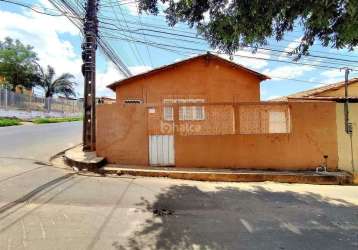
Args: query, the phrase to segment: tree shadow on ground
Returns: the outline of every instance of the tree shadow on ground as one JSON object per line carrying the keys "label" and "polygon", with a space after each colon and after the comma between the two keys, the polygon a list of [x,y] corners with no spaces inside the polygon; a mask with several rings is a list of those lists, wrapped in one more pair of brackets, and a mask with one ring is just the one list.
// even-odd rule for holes
{"label": "tree shadow on ground", "polygon": [[125,244],[118,241],[113,242],[113,246],[117,249],[131,249],[135,250],[148,249],[161,249],[165,250],[186,249],[218,249],[222,250],[239,249],[358,249],[358,206],[339,199],[329,199],[313,193],[273,192],[261,187],[256,187],[252,190],[244,190],[236,188],[219,188],[214,191],[203,191],[194,186],[184,185],[174,185],[164,192],[157,195],[155,203],[151,203],[143,198],[140,205],[145,206],[147,211],[173,211],[173,214],[164,213],[161,217],[155,215],[143,225],[140,230],[133,233]]}

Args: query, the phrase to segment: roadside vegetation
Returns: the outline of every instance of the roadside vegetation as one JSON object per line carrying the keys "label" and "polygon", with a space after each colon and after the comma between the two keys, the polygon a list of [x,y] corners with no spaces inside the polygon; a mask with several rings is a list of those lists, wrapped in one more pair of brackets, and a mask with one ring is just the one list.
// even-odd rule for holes
{"label": "roadside vegetation", "polygon": [[0,85],[12,91],[16,91],[16,88],[25,89],[32,89],[34,86],[43,89],[45,98],[52,97],[55,95],[65,96],[67,98],[72,97],[76,97],[75,87],[77,86],[77,82],[75,80],[75,76],[69,73],[64,73],[56,77],[55,69],[49,65],[45,68],[42,67],[36,52],[33,51],[34,47],[24,44],[19,40],[15,40],[7,36],[2,42],[0,39]]}
{"label": "roadside vegetation", "polygon": [[19,119],[13,118],[0,118],[0,127],[12,126],[21,125],[21,121]]}
{"label": "roadside vegetation", "polygon": [[69,117],[67,118],[39,118],[32,120],[33,123],[38,124],[54,123],[67,122],[71,122],[78,121],[82,120],[82,117]]}

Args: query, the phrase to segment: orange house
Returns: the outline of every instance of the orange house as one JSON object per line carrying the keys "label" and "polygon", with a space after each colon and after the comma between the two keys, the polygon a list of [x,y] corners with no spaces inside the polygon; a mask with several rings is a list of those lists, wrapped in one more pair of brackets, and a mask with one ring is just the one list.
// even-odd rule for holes
{"label": "orange house", "polygon": [[117,103],[127,103],[134,101],[141,103],[162,103],[164,99],[173,98],[196,99],[201,99],[207,102],[231,102],[260,101],[260,82],[270,78],[266,76],[212,54],[205,54],[169,65],[116,82],[107,86],[116,92]]}
{"label": "orange house", "polygon": [[113,83],[108,87],[116,92],[116,103],[97,105],[97,154],[105,157],[111,163],[152,166],[198,167],[221,168],[289,169],[313,169],[323,164],[333,171],[337,168],[337,149],[335,104],[328,102],[260,102],[260,83],[269,77],[212,54],[205,54],[169,65]]}

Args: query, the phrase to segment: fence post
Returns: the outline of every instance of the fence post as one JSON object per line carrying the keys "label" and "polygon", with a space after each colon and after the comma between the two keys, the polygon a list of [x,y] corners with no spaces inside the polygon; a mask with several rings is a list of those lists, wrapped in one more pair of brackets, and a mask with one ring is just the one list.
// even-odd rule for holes
{"label": "fence post", "polygon": [[29,99],[28,111],[31,112],[32,110],[32,106],[31,108],[32,104],[32,94],[30,94]]}
{"label": "fence post", "polygon": [[49,97],[45,97],[45,112],[48,112],[49,110]]}
{"label": "fence post", "polygon": [[6,87],[5,89],[5,110],[7,110],[8,102],[8,91]]}

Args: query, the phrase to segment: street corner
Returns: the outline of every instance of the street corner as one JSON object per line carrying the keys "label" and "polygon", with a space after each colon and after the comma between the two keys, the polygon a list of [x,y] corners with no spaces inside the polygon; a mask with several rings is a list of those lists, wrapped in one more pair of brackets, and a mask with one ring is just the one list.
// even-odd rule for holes
{"label": "street corner", "polygon": [[94,172],[104,165],[106,161],[104,157],[100,157],[96,155],[96,152],[92,151],[84,151],[82,145],[78,145],[65,151],[63,155],[63,158],[66,165],[78,170],[85,170],[83,169],[94,171]]}

